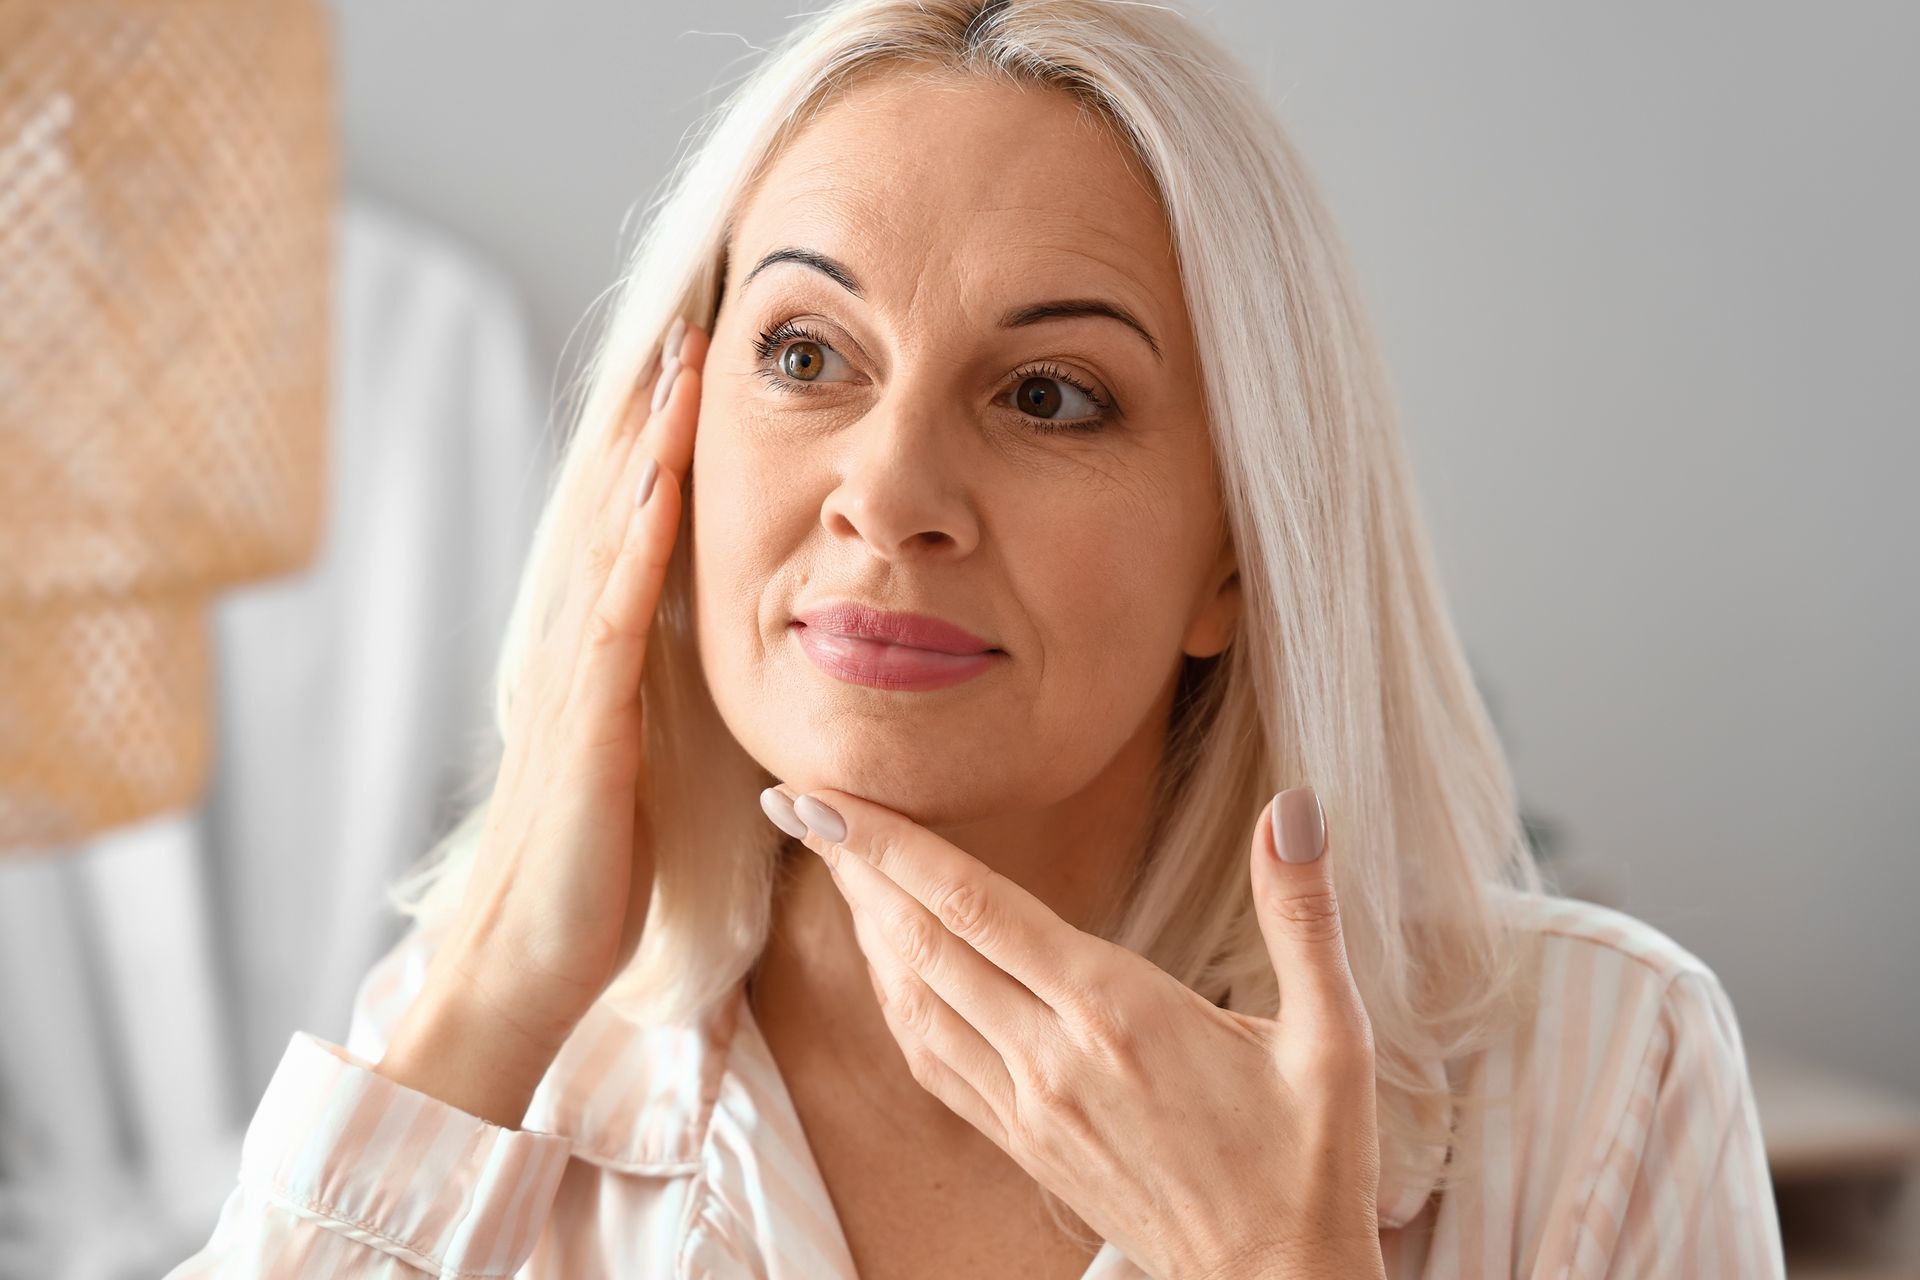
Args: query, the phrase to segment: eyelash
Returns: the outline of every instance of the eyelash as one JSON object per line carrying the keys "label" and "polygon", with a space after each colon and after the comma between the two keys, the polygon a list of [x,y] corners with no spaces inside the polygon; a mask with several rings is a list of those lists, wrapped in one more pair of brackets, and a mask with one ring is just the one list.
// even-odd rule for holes
{"label": "eyelash", "polygon": [[[831,350],[838,349],[800,322],[787,320],[769,330],[762,330],[753,343],[758,359],[757,374],[772,387],[791,394],[811,394],[815,389],[811,385],[783,376],[775,366],[774,355],[777,350],[794,339],[804,339]],[[1093,432],[1104,428],[1114,413],[1112,402],[1081,380],[1055,365],[1045,362],[1016,371],[1015,377],[1022,380],[1035,376],[1058,380],[1078,390],[1096,406],[1097,412],[1091,417],[1051,426],[1044,419],[1028,418],[1037,425],[1033,428],[1044,433]]]}

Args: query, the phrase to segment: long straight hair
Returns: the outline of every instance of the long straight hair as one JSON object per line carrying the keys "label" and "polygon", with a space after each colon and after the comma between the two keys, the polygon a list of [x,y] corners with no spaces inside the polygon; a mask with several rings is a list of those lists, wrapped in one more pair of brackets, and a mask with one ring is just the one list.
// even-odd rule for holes
{"label": "long straight hair", "polygon": [[[1170,224],[1198,353],[1224,512],[1243,590],[1239,631],[1219,656],[1182,659],[1146,857],[1126,877],[1097,930],[1226,1009],[1274,1017],[1283,995],[1253,911],[1246,853],[1260,806],[1280,788],[1311,783],[1322,799],[1351,965],[1374,1029],[1383,1176],[1417,1147],[1452,1142],[1446,1117],[1498,1099],[1429,1088],[1419,1064],[1475,1051],[1531,1007],[1536,954],[1500,907],[1506,892],[1543,893],[1507,762],[1450,617],[1407,462],[1387,378],[1345,248],[1315,183],[1269,107],[1216,41],[1172,7],[1108,0],[852,0],[808,16],[721,103],[649,208],[594,353],[508,622],[495,680],[494,721],[500,732],[533,646],[591,524],[595,441],[616,427],[631,390],[655,369],[662,337],[676,315],[710,328],[725,284],[727,230],[760,175],[811,115],[866,77],[966,74],[1069,93],[1145,165]],[[727,730],[706,686],[692,630],[689,476],[679,535],[651,633],[640,693],[647,758],[635,814],[655,848],[655,891],[641,940],[606,992],[642,1023],[689,1020],[744,979],[766,943],[785,838],[760,817],[755,793],[775,780]],[[395,907],[428,928],[456,909],[475,860],[498,752],[475,777],[467,814],[388,894]],[[1475,1176],[1456,1148],[1440,1185]]]}

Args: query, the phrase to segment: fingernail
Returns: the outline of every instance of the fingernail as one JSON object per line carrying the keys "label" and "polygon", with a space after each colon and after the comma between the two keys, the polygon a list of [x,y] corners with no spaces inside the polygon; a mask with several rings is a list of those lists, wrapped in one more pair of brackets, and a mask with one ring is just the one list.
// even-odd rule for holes
{"label": "fingernail", "polygon": [[643,465],[636,490],[635,507],[644,506],[656,481],[658,469],[656,459],[649,457]]}
{"label": "fingernail", "polygon": [[807,827],[824,839],[835,842],[843,841],[847,833],[843,819],[835,810],[808,795],[803,795],[794,800],[794,810]]}
{"label": "fingernail", "polygon": [[1308,863],[1319,857],[1325,846],[1324,814],[1316,793],[1310,785],[1282,790],[1272,801],[1271,829],[1277,842],[1277,853],[1282,860],[1291,863]]}
{"label": "fingernail", "polygon": [[793,802],[777,789],[769,786],[760,793],[761,807],[771,821],[790,836],[803,839],[808,833],[806,825],[796,816]]}
{"label": "fingernail", "polygon": [[663,358],[669,356],[678,358],[686,329],[685,317],[676,316],[665,337],[662,348]]}
{"label": "fingernail", "polygon": [[675,380],[682,366],[677,356],[669,356],[663,364],[662,369],[651,404],[651,411],[657,413],[668,398]]}

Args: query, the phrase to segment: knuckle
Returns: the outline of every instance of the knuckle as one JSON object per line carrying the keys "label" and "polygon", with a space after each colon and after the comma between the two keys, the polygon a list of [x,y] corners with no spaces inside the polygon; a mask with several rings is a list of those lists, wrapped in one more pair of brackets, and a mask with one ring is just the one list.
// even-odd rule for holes
{"label": "knuckle", "polygon": [[943,1065],[935,1054],[923,1043],[912,1046],[904,1052],[910,1073],[917,1084],[930,1092],[934,1090],[940,1079]]}
{"label": "knuckle", "polygon": [[922,984],[911,982],[904,982],[888,993],[888,1004],[894,1008],[896,1015],[909,1030],[923,1036],[930,1030],[934,1011],[931,1003],[935,998],[930,990]]}
{"label": "knuckle", "polygon": [[1071,1106],[1072,1094],[1070,1086],[1064,1074],[1050,1058],[1041,1058],[1033,1063],[1025,1078],[1025,1094],[1032,1109],[1039,1113],[1051,1116],[1066,1110]]}
{"label": "knuckle", "polygon": [[937,952],[934,922],[924,914],[903,912],[895,921],[892,933],[894,943],[902,959],[911,968],[924,971],[933,960]]}
{"label": "knuckle", "polygon": [[588,574],[595,579],[602,579],[609,575],[620,556],[623,540],[614,539],[603,533],[597,533],[589,541],[583,556],[583,564]]}
{"label": "knuckle", "polygon": [[1087,1049],[1106,1067],[1113,1070],[1124,1071],[1137,1064],[1140,1057],[1140,1048],[1132,1022],[1124,1010],[1109,1000],[1088,999],[1078,1008],[1076,1019],[1080,1035]]}
{"label": "knuckle", "polygon": [[986,886],[976,879],[968,879],[936,889],[930,894],[930,907],[950,932],[962,939],[975,943],[986,940],[993,914],[992,897]]}
{"label": "knuckle", "polygon": [[1038,1055],[1023,1073],[1018,1120],[1020,1130],[1029,1146],[1042,1152],[1072,1150],[1092,1139],[1094,1126],[1076,1081],[1075,1072],[1055,1055]]}
{"label": "knuckle", "polygon": [[864,849],[851,850],[858,856],[864,856],[884,871],[899,865],[904,855],[902,843],[897,833],[883,829],[872,834],[866,839]]}
{"label": "knuckle", "polygon": [[627,636],[627,629],[619,619],[611,615],[601,606],[597,606],[589,613],[583,641],[592,649],[602,649],[622,641]]}
{"label": "knuckle", "polygon": [[1272,912],[1294,936],[1309,942],[1328,942],[1340,938],[1340,920],[1336,896],[1331,889],[1278,896],[1272,903]]}

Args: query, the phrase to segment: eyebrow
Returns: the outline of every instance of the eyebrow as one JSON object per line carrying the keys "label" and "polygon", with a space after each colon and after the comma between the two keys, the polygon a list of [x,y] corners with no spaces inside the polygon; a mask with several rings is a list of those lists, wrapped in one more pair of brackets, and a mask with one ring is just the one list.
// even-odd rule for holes
{"label": "eyebrow", "polygon": [[[1106,317],[1127,326],[1145,341],[1157,359],[1165,360],[1160,347],[1151,333],[1125,308],[1101,298],[1085,297],[1046,301],[1013,308],[1000,317],[1001,328],[1016,328],[1055,318]],[[861,284],[843,264],[823,253],[800,247],[786,247],[772,251],[759,260],[741,281],[741,290],[764,269],[783,262],[804,266],[825,275],[855,297],[864,301],[867,297]]]}

